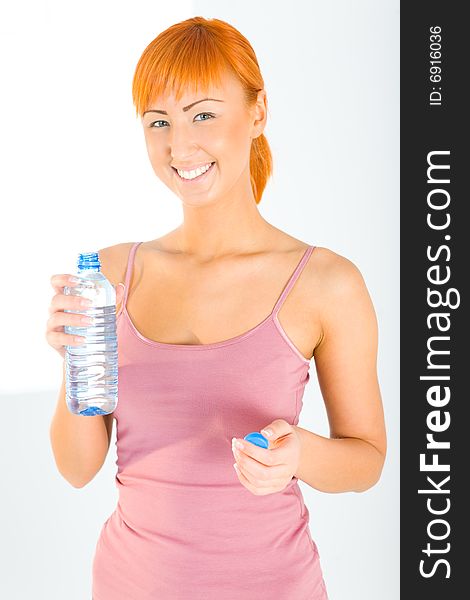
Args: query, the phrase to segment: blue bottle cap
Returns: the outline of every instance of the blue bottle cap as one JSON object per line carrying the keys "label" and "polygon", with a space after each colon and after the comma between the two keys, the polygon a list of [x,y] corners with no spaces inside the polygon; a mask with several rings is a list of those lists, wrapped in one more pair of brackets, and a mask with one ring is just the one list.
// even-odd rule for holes
{"label": "blue bottle cap", "polygon": [[93,270],[101,271],[101,265],[98,252],[91,252],[84,252],[79,254],[77,262],[77,266],[79,271]]}
{"label": "blue bottle cap", "polygon": [[264,437],[261,433],[255,432],[251,432],[244,437],[244,440],[246,440],[262,448],[269,448],[269,443],[266,437]]}

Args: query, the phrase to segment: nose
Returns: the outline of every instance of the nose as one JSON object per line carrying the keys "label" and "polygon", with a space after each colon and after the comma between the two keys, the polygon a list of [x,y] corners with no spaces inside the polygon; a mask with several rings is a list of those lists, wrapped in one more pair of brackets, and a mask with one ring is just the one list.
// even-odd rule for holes
{"label": "nose", "polygon": [[190,156],[194,154],[197,148],[196,142],[193,138],[190,128],[182,124],[177,125],[173,124],[171,127],[170,134],[168,142],[170,147],[170,151],[173,159],[176,163],[178,161],[183,162]]}

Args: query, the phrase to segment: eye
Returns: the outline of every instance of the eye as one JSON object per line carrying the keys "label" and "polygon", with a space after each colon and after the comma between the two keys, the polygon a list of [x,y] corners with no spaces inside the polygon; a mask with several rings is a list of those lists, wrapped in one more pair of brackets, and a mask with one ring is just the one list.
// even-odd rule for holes
{"label": "eye", "polygon": [[[151,128],[153,128],[156,122],[157,123],[166,123],[166,121],[162,120],[156,120],[158,121],[151,122],[148,127]],[[155,127],[158,128],[160,128],[160,126]]]}
{"label": "eye", "polygon": [[[214,115],[211,113],[200,113],[194,117],[196,118],[201,116],[205,116],[209,118],[199,119],[197,120],[201,121],[205,121],[214,118]],[[155,124],[167,123],[167,121],[163,120],[152,121],[148,126],[150,128],[162,128],[161,124],[160,126]]]}
{"label": "eye", "polygon": [[201,119],[204,120],[208,120],[212,118],[214,118],[213,114],[209,113],[198,113],[200,114],[196,115],[195,120],[197,116],[205,115],[209,117],[209,119]]}

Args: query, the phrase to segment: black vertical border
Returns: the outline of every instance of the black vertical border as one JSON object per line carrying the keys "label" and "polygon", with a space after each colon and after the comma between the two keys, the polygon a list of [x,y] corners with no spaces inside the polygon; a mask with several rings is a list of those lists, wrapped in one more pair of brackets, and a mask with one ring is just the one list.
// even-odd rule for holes
{"label": "black vertical border", "polygon": [[[400,386],[400,562],[402,599],[450,600],[469,597],[466,533],[468,528],[466,485],[469,435],[469,394],[464,375],[470,371],[470,359],[467,339],[469,334],[468,293],[470,227],[464,216],[470,200],[466,180],[470,167],[465,140],[469,130],[469,109],[464,109],[470,66],[468,47],[470,23],[463,16],[464,3],[422,1],[400,3],[400,219],[401,223],[400,256],[401,279],[400,296],[401,379]],[[447,429],[433,435],[435,439],[450,442],[450,449],[430,450],[426,449],[429,413],[440,410],[439,422],[445,423],[446,411],[451,421]],[[441,27],[441,82],[430,82],[431,27]],[[436,176],[450,179],[449,184],[435,184],[427,182],[428,152],[449,150],[449,155],[435,156],[434,163],[451,165],[448,171],[435,171]],[[447,190],[451,199],[447,209],[438,211],[428,207],[428,194],[432,188]],[[433,385],[440,385],[449,387],[450,399],[446,405],[435,407],[428,402],[427,391]],[[432,454],[437,453],[439,463],[451,465],[449,472],[425,472],[420,469],[420,456],[426,452],[426,463],[433,462]],[[461,303],[454,308],[444,306],[433,308],[428,305],[428,289],[439,290],[444,297],[450,292],[449,304]],[[429,343],[432,336],[449,336],[449,340],[432,340],[432,349],[449,351],[434,357],[434,363],[451,366],[448,370],[428,368]],[[432,312],[447,313],[450,324],[448,331],[439,331],[435,321],[427,322]],[[444,222],[447,212],[451,220],[447,230],[435,231],[427,225],[428,213]],[[432,489],[428,476],[438,485],[450,475],[448,482],[439,486],[450,493],[419,494],[420,489]],[[438,285],[428,280],[428,268],[439,264],[440,276],[434,271],[431,277],[445,279],[449,266],[450,280]],[[433,86],[442,91],[442,106],[429,106],[429,95]],[[420,377],[432,375],[449,375],[449,381],[428,381]],[[440,515],[429,513],[428,498],[432,509],[448,511]],[[420,561],[424,561],[422,568],[430,577],[420,574]],[[444,201],[444,194],[436,194],[433,199]],[[428,542],[435,553],[425,554]],[[433,540],[428,531],[437,537],[442,536],[443,540]],[[438,559],[447,560],[449,565],[437,563]],[[438,258],[430,260],[427,255],[428,247],[431,255]],[[437,522],[431,523],[435,519],[445,520],[447,524]],[[446,252],[443,246],[449,246],[450,256]]]}

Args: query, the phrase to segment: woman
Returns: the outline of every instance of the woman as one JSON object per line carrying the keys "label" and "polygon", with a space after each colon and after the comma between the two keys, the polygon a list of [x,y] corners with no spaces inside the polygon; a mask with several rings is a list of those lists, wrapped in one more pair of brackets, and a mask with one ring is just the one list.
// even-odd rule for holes
{"label": "woman", "polygon": [[[118,293],[119,401],[115,413],[104,418],[110,436],[113,417],[117,424],[118,506],[102,527],[93,564],[93,600],[251,599],[276,597],[282,600],[323,600],[327,598],[318,549],[309,532],[309,514],[297,482],[299,478],[321,492],[365,491],[379,481],[386,453],[386,434],[376,368],[378,323],[362,275],[352,262],[328,249],[302,242],[268,223],[257,209],[272,168],[271,153],[263,132],[267,118],[267,98],[256,57],[248,41],[236,29],[221,20],[196,17],[171,26],[148,45],[138,63],[133,82],[133,96],[153,171],[183,203],[183,224],[157,240],[117,245],[100,250],[102,270],[112,282],[125,281],[125,293]],[[329,439],[297,426],[313,357],[330,424]],[[264,449],[243,439],[248,432],[263,432],[270,445]]]}

